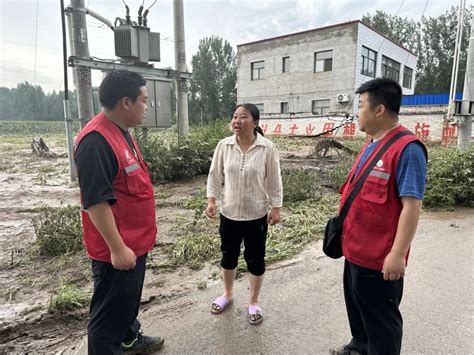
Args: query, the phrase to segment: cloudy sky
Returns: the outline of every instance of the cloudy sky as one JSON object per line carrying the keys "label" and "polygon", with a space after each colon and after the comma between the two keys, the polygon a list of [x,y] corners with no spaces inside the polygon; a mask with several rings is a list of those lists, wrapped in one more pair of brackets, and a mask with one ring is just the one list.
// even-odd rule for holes
{"label": "cloudy sky", "polygon": [[[282,1],[278,0],[184,0],[184,8],[187,58],[188,64],[197,50],[200,39],[213,35],[217,35],[227,40],[234,46],[251,41],[357,19],[368,13],[373,14],[379,9],[392,14],[419,20],[424,8],[427,17],[440,15],[451,7],[459,4],[460,0],[386,0],[382,1],[352,0],[311,1],[307,0]],[[40,85],[48,92],[63,89],[61,24],[59,0],[0,0],[0,86],[9,87],[16,87],[17,83],[24,81]],[[148,14],[148,24],[152,32],[161,32],[161,63],[156,63],[158,67],[174,67],[174,42],[172,0],[158,0]],[[91,56],[110,59],[114,59],[113,32],[98,21],[88,16],[88,37]],[[86,7],[114,22],[116,17],[125,18],[125,9],[122,0],[85,0]],[[137,11],[143,1],[146,9],[154,0],[125,0],[131,10],[132,19],[136,21]],[[99,73],[93,75],[93,85],[99,85]],[[466,6],[474,5],[474,0],[466,0]],[[65,0],[65,6],[69,5],[69,0]]]}

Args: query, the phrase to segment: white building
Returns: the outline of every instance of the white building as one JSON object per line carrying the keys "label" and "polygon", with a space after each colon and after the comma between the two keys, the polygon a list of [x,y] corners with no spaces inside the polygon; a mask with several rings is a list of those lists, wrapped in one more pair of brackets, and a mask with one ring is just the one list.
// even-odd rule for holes
{"label": "white building", "polygon": [[307,114],[325,116],[329,114],[346,112],[353,115],[357,110],[357,96],[353,93],[362,83],[376,77],[391,77],[398,81],[403,89],[403,93],[409,95],[414,93],[416,56],[411,52],[360,21],[348,22],[280,36],[243,44],[237,46],[237,103],[250,102],[256,104],[265,117],[299,116],[291,114]]}

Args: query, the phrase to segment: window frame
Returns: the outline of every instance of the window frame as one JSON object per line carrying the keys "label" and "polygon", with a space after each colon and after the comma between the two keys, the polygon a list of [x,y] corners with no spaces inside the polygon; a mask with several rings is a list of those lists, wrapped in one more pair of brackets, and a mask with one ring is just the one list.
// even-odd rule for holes
{"label": "window frame", "polygon": [[286,56],[282,57],[282,73],[285,73],[290,72],[290,56]]}
{"label": "window frame", "polygon": [[[253,81],[262,80],[265,68],[265,60],[261,60],[259,61],[251,62],[251,81]],[[262,64],[262,66],[257,68],[255,68],[255,67],[256,63],[257,65]]]}
{"label": "window frame", "polygon": [[[285,102],[280,102],[280,113],[282,114],[289,113],[289,102],[287,101]],[[286,110],[283,108],[286,107]]]}
{"label": "window frame", "polygon": [[259,109],[259,113],[262,114],[264,111],[264,103],[254,103],[255,106]]}
{"label": "window frame", "polygon": [[[370,77],[375,78],[376,76],[377,62],[378,53],[375,51],[365,46],[362,46],[362,65],[361,74]],[[371,74],[370,69],[370,64],[373,64],[373,75],[369,75]],[[367,52],[367,56],[364,55],[364,50],[368,51]],[[374,56],[374,58],[369,57],[372,53]]]}
{"label": "window frame", "polygon": [[[413,78],[413,69],[407,66],[404,66],[403,75],[402,86],[405,88],[410,89],[412,88]],[[409,78],[408,81],[409,81],[408,85],[406,85],[407,79],[408,78]],[[409,74],[408,76],[407,69],[409,70]]]}
{"label": "window frame", "polygon": [[[384,55],[382,55],[382,77],[392,79],[398,82],[400,81],[400,74],[401,64],[398,62]],[[393,73],[397,73],[396,78],[394,77]]]}
{"label": "window frame", "polygon": [[[328,114],[329,112],[331,101],[330,99],[316,99],[311,101],[311,112],[316,115],[320,116],[324,116]],[[321,106],[315,106],[316,103],[324,103],[328,105]],[[316,108],[320,110],[317,111]]]}
{"label": "window frame", "polygon": [[[332,71],[334,54],[332,49],[328,50],[327,50],[316,52],[314,52],[314,59],[313,72],[315,73]],[[331,53],[331,54],[330,58],[322,58],[318,59],[318,55],[324,56],[325,53]],[[321,71],[318,67],[318,63],[319,63],[322,62],[322,69]]]}

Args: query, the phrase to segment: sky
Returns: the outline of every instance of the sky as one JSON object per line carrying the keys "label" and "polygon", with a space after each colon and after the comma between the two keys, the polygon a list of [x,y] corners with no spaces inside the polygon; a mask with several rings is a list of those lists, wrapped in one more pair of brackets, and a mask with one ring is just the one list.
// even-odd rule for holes
{"label": "sky", "polygon": [[[262,39],[348,21],[361,19],[364,14],[373,14],[377,10],[419,21],[424,10],[425,17],[436,17],[446,12],[450,7],[459,5],[460,0],[386,0],[382,1],[340,0],[323,1],[299,0],[290,1],[270,0],[184,0],[186,55],[189,71],[192,56],[197,52],[200,39],[214,35],[224,38],[236,49],[236,45]],[[62,41],[60,7],[60,0],[0,0],[0,87],[16,87],[18,83],[25,81],[42,86],[45,92],[64,90],[62,55]],[[174,68],[173,0],[159,0],[150,10],[148,17],[148,25],[153,32],[161,32],[161,62],[154,64],[159,68]],[[113,32],[99,21],[89,16],[87,18],[89,47],[91,56],[104,59],[115,59]],[[125,18],[125,7],[122,0],[84,0],[86,7],[103,16],[113,23],[116,17]],[[132,20],[137,21],[138,10],[142,2],[147,9],[155,0],[124,0],[131,10]],[[100,85],[100,72],[93,71],[93,85]],[[474,4],[474,0],[466,0],[466,8]],[[64,0],[65,6],[69,6],[69,0]]]}

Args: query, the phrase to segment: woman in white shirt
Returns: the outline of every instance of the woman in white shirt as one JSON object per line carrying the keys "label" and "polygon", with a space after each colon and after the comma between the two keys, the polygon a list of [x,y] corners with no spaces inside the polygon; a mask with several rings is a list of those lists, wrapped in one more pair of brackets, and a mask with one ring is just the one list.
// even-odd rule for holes
{"label": "woman in white shirt", "polygon": [[262,323],[263,317],[258,300],[265,270],[265,246],[268,224],[274,225],[280,221],[280,212],[283,194],[278,152],[272,142],[263,137],[263,133],[259,125],[259,110],[254,104],[238,104],[230,124],[235,135],[220,140],[215,150],[208,178],[207,189],[208,205],[205,212],[207,217],[216,218],[216,199],[220,201],[220,228],[222,257],[221,262],[224,284],[224,294],[213,301],[211,312],[218,314],[225,310],[233,301],[233,287],[241,244],[243,239],[245,248],[244,255],[249,273],[250,295],[248,312],[250,325]]}

